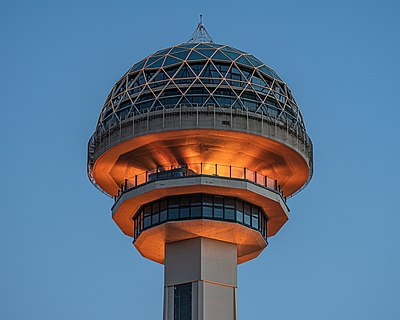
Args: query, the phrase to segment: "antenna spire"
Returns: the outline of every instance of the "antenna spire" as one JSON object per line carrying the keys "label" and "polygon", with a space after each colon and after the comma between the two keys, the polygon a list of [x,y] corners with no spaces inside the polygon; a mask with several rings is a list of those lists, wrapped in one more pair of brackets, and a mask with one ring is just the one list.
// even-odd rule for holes
{"label": "antenna spire", "polygon": [[198,24],[197,27],[193,33],[191,37],[188,41],[188,43],[200,43],[204,42],[213,43],[213,41],[211,37],[207,31],[203,23],[203,17],[204,16],[200,15],[200,19]]}

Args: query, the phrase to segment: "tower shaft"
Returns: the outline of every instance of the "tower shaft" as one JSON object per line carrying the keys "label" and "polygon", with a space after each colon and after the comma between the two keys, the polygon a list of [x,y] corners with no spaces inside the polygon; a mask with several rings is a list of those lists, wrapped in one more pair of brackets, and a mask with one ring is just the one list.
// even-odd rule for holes
{"label": "tower shaft", "polygon": [[164,320],[203,320],[207,319],[232,320],[237,320],[237,245],[231,243],[201,237],[165,244],[164,292]]}

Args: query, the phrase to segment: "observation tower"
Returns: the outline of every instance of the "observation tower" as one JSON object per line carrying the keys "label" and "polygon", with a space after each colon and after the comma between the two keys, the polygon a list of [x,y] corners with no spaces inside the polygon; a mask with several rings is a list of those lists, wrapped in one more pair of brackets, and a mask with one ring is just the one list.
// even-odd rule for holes
{"label": "observation tower", "polygon": [[88,174],[92,183],[103,192],[114,198],[111,216],[122,232],[133,238],[133,243],[142,256],[164,265],[164,320],[198,320],[237,320],[237,265],[256,258],[268,244],[267,239],[277,233],[288,219],[289,210],[286,200],[308,184],[313,174],[312,147],[300,110],[289,88],[274,70],[250,54],[226,45],[214,43],[201,21],[188,42],[157,51],[134,65],[115,84],[102,107],[95,131],[88,144]]}

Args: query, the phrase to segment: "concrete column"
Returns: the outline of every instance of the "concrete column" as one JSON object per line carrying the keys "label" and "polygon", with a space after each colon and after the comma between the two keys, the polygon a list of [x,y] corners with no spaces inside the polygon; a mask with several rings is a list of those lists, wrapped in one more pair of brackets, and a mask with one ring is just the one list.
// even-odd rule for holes
{"label": "concrete column", "polygon": [[165,246],[164,289],[164,320],[174,320],[174,292],[176,286],[183,284],[192,283],[192,292],[191,296],[192,306],[191,311],[192,315],[191,320],[237,320],[237,249],[235,244],[200,237],[167,244]]}

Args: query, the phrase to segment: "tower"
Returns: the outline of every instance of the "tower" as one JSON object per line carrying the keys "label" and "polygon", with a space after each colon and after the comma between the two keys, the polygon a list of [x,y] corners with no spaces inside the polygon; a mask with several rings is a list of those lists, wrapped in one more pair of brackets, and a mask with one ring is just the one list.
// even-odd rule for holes
{"label": "tower", "polygon": [[312,142],[307,134],[300,110],[289,88],[276,72],[252,55],[229,46],[214,43],[201,21],[188,42],[157,51],[134,65],[114,85],[101,111],[95,131],[88,144],[88,174],[92,183],[103,192],[113,197],[112,218],[122,231],[133,239],[133,243],[142,256],[164,265],[164,320],[237,319],[237,265],[256,258],[267,245],[267,238],[275,235],[288,219],[289,210],[286,200],[307,185],[313,175]]}

